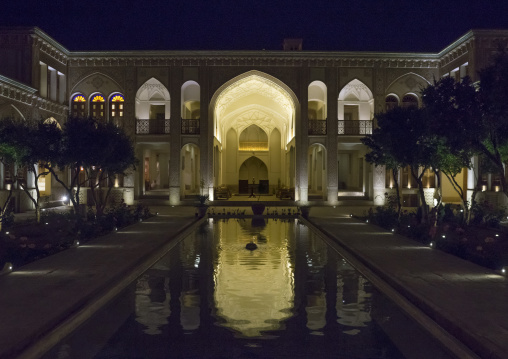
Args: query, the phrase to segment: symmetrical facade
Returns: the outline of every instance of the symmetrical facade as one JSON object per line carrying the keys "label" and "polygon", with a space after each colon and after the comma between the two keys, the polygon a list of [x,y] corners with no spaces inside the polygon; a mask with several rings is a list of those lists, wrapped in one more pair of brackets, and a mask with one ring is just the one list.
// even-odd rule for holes
{"label": "symmetrical facade", "polygon": [[[383,168],[373,166],[365,161],[366,148],[359,139],[372,131],[374,113],[396,106],[419,105],[421,88],[444,76],[452,76],[458,80],[467,74],[476,81],[478,70],[487,64],[493,52],[508,43],[508,30],[472,30],[439,53],[321,52],[289,51],[141,51],[119,52],[71,52],[37,28],[6,28],[0,30],[0,118],[51,118],[63,124],[68,116],[91,116],[116,123],[132,137],[140,164],[136,172],[128,174],[115,183],[116,194],[130,204],[150,191],[160,191],[167,194],[171,204],[176,204],[205,190],[213,201],[217,187],[227,186],[231,193],[249,193],[254,186],[256,192],[272,194],[284,192],[301,203],[320,199],[333,206],[343,197],[368,199],[377,204],[385,203],[385,194],[393,184]],[[417,197],[408,175],[402,171],[400,183],[408,206]],[[43,194],[56,199],[61,194],[50,178],[45,178]],[[5,191],[10,173],[0,165],[0,191]],[[444,201],[456,201],[453,191],[444,184]],[[434,180],[428,178],[428,201],[432,201]],[[19,195],[17,209],[27,209],[30,204]],[[472,188],[472,176],[460,178]],[[290,47],[299,50],[302,46]]]}

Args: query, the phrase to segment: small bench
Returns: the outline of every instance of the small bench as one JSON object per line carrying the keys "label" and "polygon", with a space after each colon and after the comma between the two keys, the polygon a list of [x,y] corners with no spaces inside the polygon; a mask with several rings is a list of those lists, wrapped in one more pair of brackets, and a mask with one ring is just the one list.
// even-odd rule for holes
{"label": "small bench", "polygon": [[216,188],[215,187],[214,199],[224,199],[228,200],[231,196],[231,193],[228,187],[226,186],[221,186]]}
{"label": "small bench", "polygon": [[289,199],[294,200],[294,188],[280,188],[277,193],[277,197],[282,200],[283,199]]}

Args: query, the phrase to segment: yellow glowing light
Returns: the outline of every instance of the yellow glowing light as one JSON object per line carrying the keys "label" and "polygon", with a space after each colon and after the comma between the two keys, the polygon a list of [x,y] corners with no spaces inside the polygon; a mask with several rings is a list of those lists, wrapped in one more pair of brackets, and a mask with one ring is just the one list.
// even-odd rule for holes
{"label": "yellow glowing light", "polygon": [[38,179],[38,187],[40,191],[44,192],[46,189],[46,182],[44,177],[42,177]]}
{"label": "yellow glowing light", "polygon": [[105,102],[105,100],[103,96],[101,95],[96,95],[92,98],[92,102]]}
{"label": "yellow glowing light", "polygon": [[85,100],[84,96],[80,95],[78,95],[74,97],[73,102],[86,102],[86,98]]}
{"label": "yellow glowing light", "polygon": [[124,98],[120,95],[116,95],[110,100],[113,102],[124,102]]}

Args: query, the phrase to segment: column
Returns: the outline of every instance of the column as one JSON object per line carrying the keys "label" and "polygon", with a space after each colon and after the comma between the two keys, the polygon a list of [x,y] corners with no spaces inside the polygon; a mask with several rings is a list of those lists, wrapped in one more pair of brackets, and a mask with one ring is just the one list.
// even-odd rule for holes
{"label": "column", "polygon": [[214,142],[213,123],[213,112],[209,115],[210,100],[211,96],[208,83],[209,77],[205,67],[200,65],[198,74],[200,89],[200,165],[201,179],[204,179],[205,185],[205,195],[207,190],[208,192],[209,200],[214,201],[213,168],[214,164],[213,147]]}
{"label": "column", "polygon": [[337,163],[338,125],[338,93],[337,72],[337,68],[326,68],[327,88],[327,147],[327,201],[329,205],[336,205],[338,202],[338,174]]}
{"label": "column", "polygon": [[299,99],[300,101],[300,113],[295,108],[296,116],[295,132],[296,146],[295,150],[296,152],[296,181],[295,185],[296,195],[296,199],[302,204],[306,204],[308,201],[308,151],[309,144],[308,137],[308,96],[309,74],[310,69],[307,67],[303,67],[300,71]]}
{"label": "column", "polygon": [[170,81],[169,90],[171,98],[170,137],[169,185],[169,200],[171,205],[180,205],[180,164],[181,142],[181,111],[180,107],[181,97],[182,73],[182,67],[172,67],[170,70]]}
{"label": "column", "polygon": [[379,166],[371,165],[373,168],[373,189],[374,205],[381,206],[385,205],[385,199],[386,186],[385,182],[386,178],[386,170],[385,166]]}
{"label": "column", "polygon": [[467,197],[468,205],[471,206],[472,200],[472,196],[477,183],[476,184],[477,180],[476,178],[479,174],[479,161],[477,156],[474,156],[471,161],[472,165],[471,168],[467,169]]}

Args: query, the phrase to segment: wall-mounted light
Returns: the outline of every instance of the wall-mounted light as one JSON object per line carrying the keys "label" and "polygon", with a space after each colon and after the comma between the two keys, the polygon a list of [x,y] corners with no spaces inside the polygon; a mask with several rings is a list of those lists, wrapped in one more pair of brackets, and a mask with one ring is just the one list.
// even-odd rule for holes
{"label": "wall-mounted light", "polygon": [[0,274],[7,274],[13,271],[13,266],[11,262],[6,262],[4,265],[3,269],[0,272]]}

